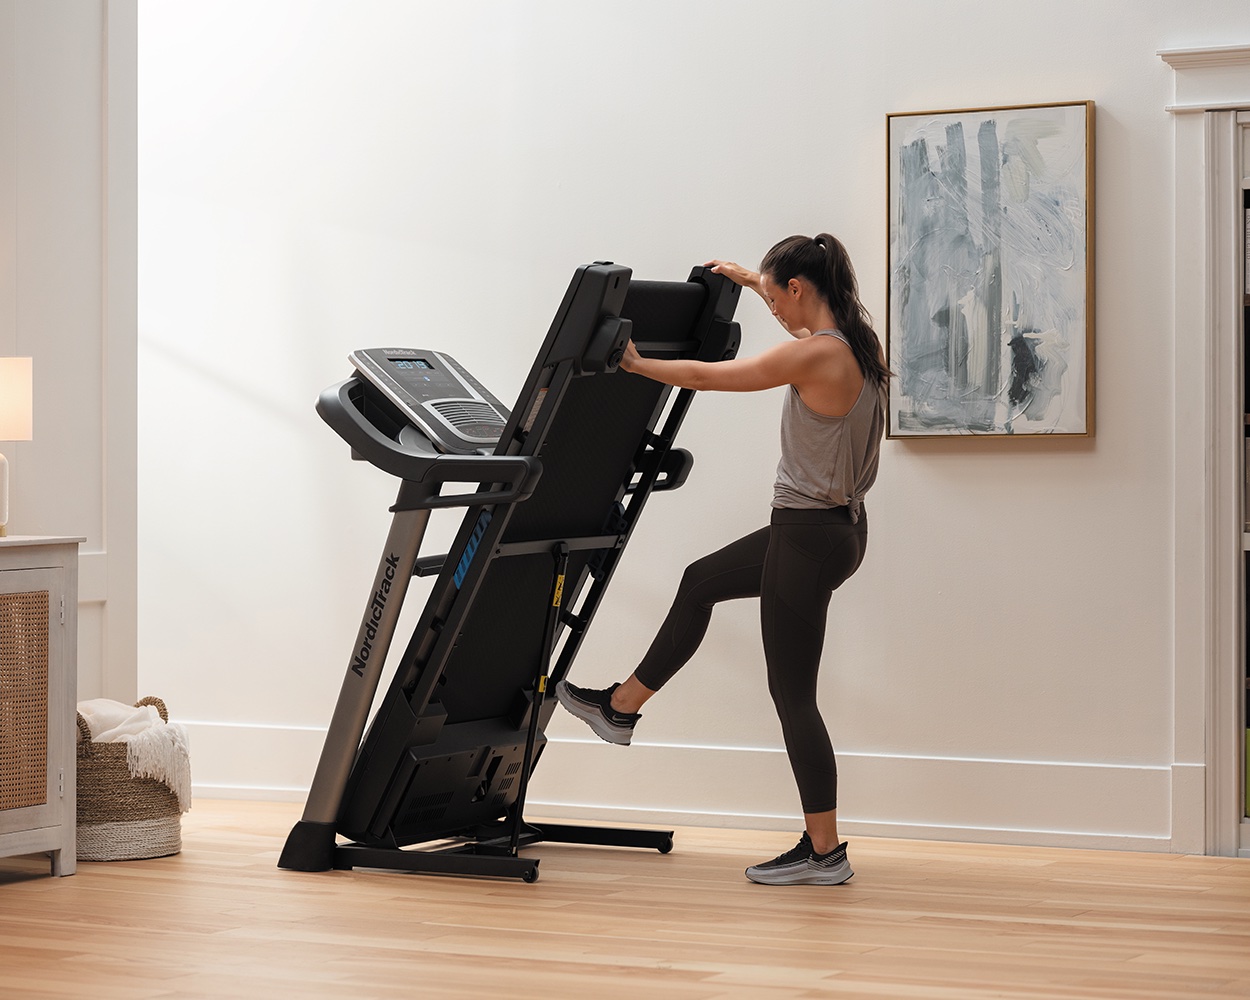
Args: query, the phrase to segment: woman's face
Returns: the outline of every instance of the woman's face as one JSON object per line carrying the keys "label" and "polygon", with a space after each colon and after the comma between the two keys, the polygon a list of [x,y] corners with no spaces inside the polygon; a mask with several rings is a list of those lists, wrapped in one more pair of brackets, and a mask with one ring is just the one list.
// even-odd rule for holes
{"label": "woman's face", "polygon": [[785,285],[777,284],[772,275],[761,274],[761,288],[772,313],[787,331],[791,331],[802,328],[802,323],[798,322],[797,309],[798,303],[796,293],[797,281],[793,280]]}

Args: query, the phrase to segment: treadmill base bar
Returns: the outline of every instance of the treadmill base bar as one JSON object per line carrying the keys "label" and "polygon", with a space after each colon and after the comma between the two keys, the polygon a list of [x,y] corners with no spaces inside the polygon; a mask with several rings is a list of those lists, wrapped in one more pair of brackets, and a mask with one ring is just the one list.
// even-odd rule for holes
{"label": "treadmill base bar", "polygon": [[[420,874],[435,874],[517,879],[529,883],[537,882],[539,859],[527,858],[511,853],[506,835],[495,839],[487,839],[431,850],[373,847],[352,843],[336,845],[334,852],[333,867],[338,870],[361,868],[405,871]],[[673,846],[673,831],[665,831],[549,824],[539,827],[526,824],[518,845],[524,847],[543,842],[654,849],[663,854],[669,853]]]}

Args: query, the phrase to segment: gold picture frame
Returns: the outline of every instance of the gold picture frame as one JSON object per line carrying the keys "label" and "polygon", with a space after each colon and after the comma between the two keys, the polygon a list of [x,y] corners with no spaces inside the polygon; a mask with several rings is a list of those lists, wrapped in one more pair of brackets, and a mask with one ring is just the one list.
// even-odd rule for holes
{"label": "gold picture frame", "polygon": [[891,371],[888,438],[1094,436],[1094,101],[887,114],[888,262],[886,348]]}

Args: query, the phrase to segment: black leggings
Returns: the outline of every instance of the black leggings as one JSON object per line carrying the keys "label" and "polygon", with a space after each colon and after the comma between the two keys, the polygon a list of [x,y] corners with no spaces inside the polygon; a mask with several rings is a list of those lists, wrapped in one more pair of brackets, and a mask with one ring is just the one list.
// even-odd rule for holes
{"label": "black leggings", "polygon": [[817,677],[831,593],[859,568],[867,545],[867,516],[861,509],[859,523],[852,523],[847,507],[823,509],[774,509],[770,524],[695,562],[686,569],[671,609],[634,676],[649,689],[658,690],[694,655],[706,632],[715,603],[758,596],[769,689],[781,722],[785,746],[799,790],[803,811],[810,814],[837,808],[837,775],[834,749],[816,702]]}

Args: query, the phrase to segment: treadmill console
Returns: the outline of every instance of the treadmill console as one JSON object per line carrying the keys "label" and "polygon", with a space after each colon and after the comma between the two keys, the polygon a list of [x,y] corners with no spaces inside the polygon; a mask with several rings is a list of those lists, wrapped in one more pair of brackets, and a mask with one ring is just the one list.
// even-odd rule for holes
{"label": "treadmill console", "polygon": [[377,348],[352,352],[350,360],[360,376],[377,389],[443,452],[466,454],[493,449],[503,431],[510,412],[449,355],[440,352],[403,348]]}

